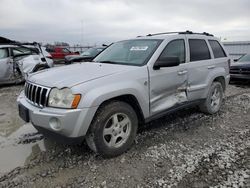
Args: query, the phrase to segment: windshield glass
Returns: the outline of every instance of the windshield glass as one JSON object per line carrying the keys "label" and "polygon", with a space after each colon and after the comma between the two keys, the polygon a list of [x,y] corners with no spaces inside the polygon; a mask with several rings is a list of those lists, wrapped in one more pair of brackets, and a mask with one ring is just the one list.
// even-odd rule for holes
{"label": "windshield glass", "polygon": [[237,61],[240,62],[250,62],[250,54],[247,54],[243,56]]}
{"label": "windshield glass", "polygon": [[89,49],[80,54],[82,56],[89,56],[94,57],[95,56],[102,51],[102,49],[92,48]]}
{"label": "windshield glass", "polygon": [[151,57],[151,56],[158,46],[160,44],[161,40],[146,39],[140,39],[136,40],[133,40],[121,41],[113,44],[105,50],[99,55],[94,59],[94,62],[109,63],[116,64],[135,65],[139,66],[144,64],[147,59]]}

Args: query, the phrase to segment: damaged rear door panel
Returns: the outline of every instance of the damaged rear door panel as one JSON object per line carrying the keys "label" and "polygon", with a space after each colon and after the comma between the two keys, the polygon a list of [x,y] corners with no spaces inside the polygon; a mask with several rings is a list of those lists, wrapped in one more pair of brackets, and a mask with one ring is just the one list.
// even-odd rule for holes
{"label": "damaged rear door panel", "polygon": [[10,58],[9,53],[9,52],[8,48],[1,48],[0,51],[0,83],[10,79],[13,71],[13,63]]}
{"label": "damaged rear door panel", "polygon": [[159,70],[149,69],[150,78],[150,109],[151,115],[154,115],[172,107],[178,105],[187,101],[187,92],[186,92],[188,84],[188,70],[186,62],[186,47],[184,38],[179,38],[181,39],[176,39],[169,42],[164,49],[158,59],[162,57],[178,57],[181,63],[181,64],[177,66],[160,68]]}

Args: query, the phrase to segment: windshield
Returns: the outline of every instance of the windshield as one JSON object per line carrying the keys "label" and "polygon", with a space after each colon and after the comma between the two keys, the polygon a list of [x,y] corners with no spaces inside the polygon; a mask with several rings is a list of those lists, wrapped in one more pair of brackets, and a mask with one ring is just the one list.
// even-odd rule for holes
{"label": "windshield", "polygon": [[237,61],[240,62],[250,62],[250,54],[247,54],[243,56]]}
{"label": "windshield", "polygon": [[94,57],[95,56],[103,50],[104,49],[98,48],[91,48],[87,50],[80,54],[82,56],[89,56]]}
{"label": "windshield", "polygon": [[94,62],[108,63],[117,64],[134,65],[139,66],[145,64],[146,60],[148,60],[161,42],[161,40],[145,39],[135,39],[137,40],[133,40],[121,41],[113,44],[105,50],[99,55],[94,59]]}

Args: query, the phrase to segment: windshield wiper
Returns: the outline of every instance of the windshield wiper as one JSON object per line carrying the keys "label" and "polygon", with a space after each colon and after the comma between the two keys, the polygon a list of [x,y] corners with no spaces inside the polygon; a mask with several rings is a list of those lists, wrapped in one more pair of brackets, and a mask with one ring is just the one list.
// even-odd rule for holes
{"label": "windshield wiper", "polygon": [[99,63],[103,63],[114,64],[118,64],[118,62],[112,61],[98,61]]}

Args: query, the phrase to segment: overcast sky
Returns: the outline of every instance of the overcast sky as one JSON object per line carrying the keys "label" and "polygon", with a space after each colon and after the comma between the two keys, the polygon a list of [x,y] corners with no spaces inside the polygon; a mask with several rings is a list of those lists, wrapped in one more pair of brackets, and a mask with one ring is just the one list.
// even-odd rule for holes
{"label": "overcast sky", "polygon": [[2,36],[17,40],[45,42],[63,41],[72,44],[80,43],[81,44],[101,44],[134,37],[140,35],[157,32],[190,30],[198,32],[209,32],[228,41],[237,40],[246,40],[250,41],[250,0],[0,0],[0,36]]}

